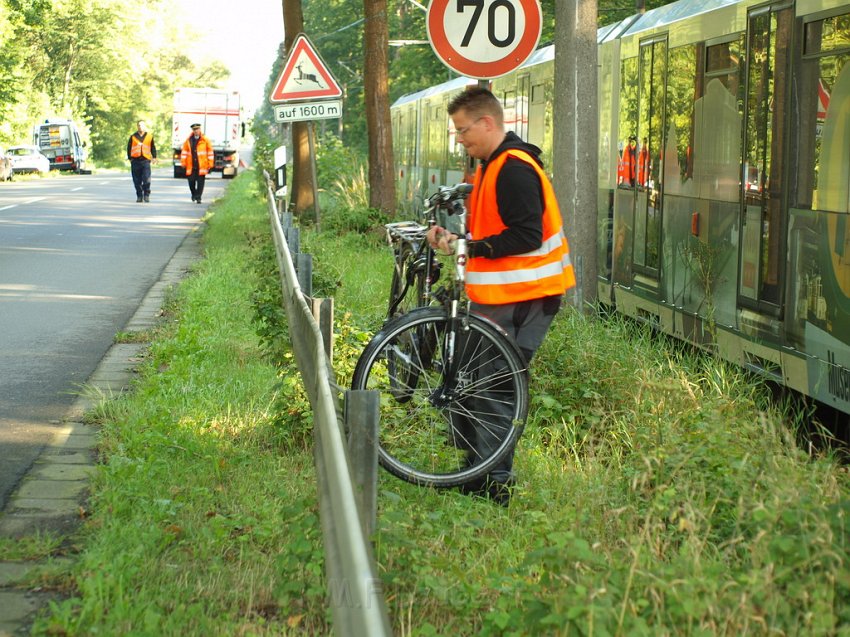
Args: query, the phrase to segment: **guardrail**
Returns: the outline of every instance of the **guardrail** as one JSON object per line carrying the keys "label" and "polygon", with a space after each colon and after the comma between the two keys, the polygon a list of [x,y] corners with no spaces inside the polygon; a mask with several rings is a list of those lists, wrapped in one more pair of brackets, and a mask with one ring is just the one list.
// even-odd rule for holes
{"label": "guardrail", "polygon": [[[375,490],[375,471],[364,470],[364,459],[374,454],[375,444],[362,444],[363,436],[357,435],[358,462],[354,464],[359,480],[353,481],[346,440],[337,413],[337,403],[331,388],[334,377],[321,331],[304,297],[290,249],[290,239],[281,223],[272,189],[268,187],[268,208],[281,278],[281,284],[293,350],[314,415],[314,451],[325,551],[326,572],[328,583],[328,602],[332,610],[335,635],[358,637],[379,637],[392,635],[385,599],[367,532],[373,527]],[[369,412],[370,392],[346,393],[346,416],[348,424],[358,419],[352,414]],[[354,484],[360,484],[359,503]],[[297,228],[292,228],[290,235],[297,236]],[[267,185],[270,176],[264,171]]]}

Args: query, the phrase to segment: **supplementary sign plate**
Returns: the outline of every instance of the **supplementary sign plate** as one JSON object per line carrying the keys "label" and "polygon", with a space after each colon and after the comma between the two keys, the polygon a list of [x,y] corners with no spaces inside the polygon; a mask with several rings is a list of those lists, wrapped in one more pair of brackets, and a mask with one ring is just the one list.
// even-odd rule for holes
{"label": "supplementary sign plate", "polygon": [[490,79],[507,74],[519,67],[536,49],[542,29],[542,11],[538,0],[432,0],[427,11],[427,28],[429,40],[434,51],[443,63],[461,75],[479,79]]}
{"label": "supplementary sign plate", "polygon": [[342,117],[342,100],[324,100],[312,102],[301,102],[274,106],[275,117],[275,121],[281,123],[322,119],[338,118]]}

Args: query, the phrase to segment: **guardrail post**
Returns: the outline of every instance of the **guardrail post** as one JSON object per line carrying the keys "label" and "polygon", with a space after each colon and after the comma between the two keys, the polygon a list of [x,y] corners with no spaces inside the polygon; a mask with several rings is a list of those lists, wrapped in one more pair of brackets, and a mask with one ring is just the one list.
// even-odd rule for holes
{"label": "guardrail post", "polygon": [[297,253],[295,266],[299,285],[303,294],[308,297],[312,297],[312,254]]}
{"label": "guardrail post", "polygon": [[355,487],[355,493],[359,498],[361,521],[365,534],[370,537],[376,527],[377,501],[378,441],[379,411],[379,392],[372,390],[348,390],[345,394],[345,429],[348,433],[348,443],[352,473],[352,481]]}
{"label": "guardrail post", "polygon": [[282,210],[280,214],[281,226],[283,228],[285,236],[289,234],[289,229],[293,226],[293,217],[292,213]]}
{"label": "guardrail post", "polygon": [[300,251],[300,228],[291,224],[285,231],[288,249],[291,255],[297,255]]}
{"label": "guardrail post", "polygon": [[312,313],[318,324],[322,337],[324,348],[329,361],[333,361],[333,329],[334,305],[333,298],[314,298],[312,301]]}

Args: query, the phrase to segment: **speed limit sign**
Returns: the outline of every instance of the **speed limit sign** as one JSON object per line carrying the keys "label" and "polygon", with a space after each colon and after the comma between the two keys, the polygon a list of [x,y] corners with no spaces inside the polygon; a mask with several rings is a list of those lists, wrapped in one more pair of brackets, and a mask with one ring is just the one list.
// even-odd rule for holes
{"label": "speed limit sign", "polygon": [[427,10],[427,28],[429,40],[433,49],[442,62],[459,74],[478,79],[489,79],[505,75],[520,66],[536,49],[542,29],[542,11],[538,0],[432,0]]}

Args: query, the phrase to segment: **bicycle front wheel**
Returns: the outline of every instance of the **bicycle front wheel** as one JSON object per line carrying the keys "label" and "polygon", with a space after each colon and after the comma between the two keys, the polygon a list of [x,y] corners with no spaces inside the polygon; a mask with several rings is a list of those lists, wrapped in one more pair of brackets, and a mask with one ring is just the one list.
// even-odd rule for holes
{"label": "bicycle front wheel", "polygon": [[[366,347],[355,368],[352,385],[354,389],[380,391],[379,460],[384,468],[397,477],[416,484],[437,487],[457,486],[483,477],[512,451],[524,427],[528,406],[528,377],[524,358],[514,341],[500,328],[485,318],[474,315],[462,316],[452,330],[444,308],[418,308],[387,323]],[[405,370],[403,377],[398,376],[398,369]]]}

